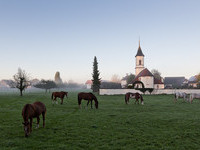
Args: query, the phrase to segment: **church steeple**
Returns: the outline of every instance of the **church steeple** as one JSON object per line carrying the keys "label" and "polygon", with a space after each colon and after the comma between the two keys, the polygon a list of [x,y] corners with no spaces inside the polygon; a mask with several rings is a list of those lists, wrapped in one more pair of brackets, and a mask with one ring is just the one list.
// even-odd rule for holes
{"label": "church steeple", "polygon": [[135,57],[136,57],[136,62],[135,73],[136,77],[144,68],[144,55],[140,46],[140,38],[139,40],[139,45],[137,53]]}
{"label": "church steeple", "polygon": [[135,57],[138,56],[144,56],[144,55],[141,49],[140,44],[140,38],[139,40],[139,45],[137,53]]}

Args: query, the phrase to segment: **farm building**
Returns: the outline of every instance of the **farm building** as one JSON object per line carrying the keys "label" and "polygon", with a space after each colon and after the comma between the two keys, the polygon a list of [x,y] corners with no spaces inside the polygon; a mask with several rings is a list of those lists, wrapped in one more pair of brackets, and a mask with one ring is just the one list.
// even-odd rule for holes
{"label": "farm building", "polygon": [[93,83],[92,80],[87,80],[85,84],[87,89],[91,89]]}
{"label": "farm building", "polygon": [[187,85],[187,79],[186,81],[185,77],[166,77],[165,76],[164,81],[165,88],[169,88],[167,89],[172,88],[182,88],[186,83]]}
{"label": "farm building", "polygon": [[197,88],[199,83],[197,77],[198,79],[198,75],[197,75],[190,77],[188,81],[188,86],[192,88]]}

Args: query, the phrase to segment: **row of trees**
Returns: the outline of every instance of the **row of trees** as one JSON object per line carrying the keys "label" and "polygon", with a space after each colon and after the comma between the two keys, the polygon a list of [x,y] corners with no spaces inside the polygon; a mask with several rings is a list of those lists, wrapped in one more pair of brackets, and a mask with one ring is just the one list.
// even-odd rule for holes
{"label": "row of trees", "polygon": [[[10,87],[14,88],[18,88],[20,92],[20,96],[24,95],[23,94],[23,90],[24,92],[26,88],[31,85],[31,83],[29,77],[25,71],[20,68],[19,68],[17,73],[13,76],[14,80],[15,81],[10,84]],[[78,84],[74,83],[63,84],[62,81],[59,76],[60,76],[59,72],[57,72],[55,76],[56,79],[60,81],[56,84],[54,81],[50,80],[42,80],[33,87],[44,89],[46,92],[51,89],[54,88],[60,87],[61,88],[73,87],[75,88],[79,86]],[[92,87],[93,91],[94,92],[98,92],[100,87],[101,79],[99,77],[100,73],[98,69],[98,64],[96,56],[94,57],[93,68],[93,75],[92,73],[93,81],[92,79],[93,83]]]}

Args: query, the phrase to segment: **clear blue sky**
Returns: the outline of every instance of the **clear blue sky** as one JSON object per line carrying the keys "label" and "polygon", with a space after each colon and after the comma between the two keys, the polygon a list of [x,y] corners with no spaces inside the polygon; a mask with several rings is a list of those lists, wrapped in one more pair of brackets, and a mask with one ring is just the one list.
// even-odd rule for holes
{"label": "clear blue sky", "polygon": [[11,79],[19,67],[26,71],[32,78],[45,79],[54,79],[55,72],[59,71],[64,81],[72,80],[76,82],[84,83],[87,79],[91,79],[93,60],[95,55],[99,63],[100,76],[104,80],[109,80],[114,73],[122,77],[129,73],[135,73],[135,57],[138,47],[139,36],[141,40],[141,47],[145,56],[145,65],[149,70],[158,69],[163,77],[170,76],[184,76],[188,78],[200,72],[200,58],[199,60],[200,52],[200,0],[27,0],[1,0],[0,3],[0,64],[0,79]]}

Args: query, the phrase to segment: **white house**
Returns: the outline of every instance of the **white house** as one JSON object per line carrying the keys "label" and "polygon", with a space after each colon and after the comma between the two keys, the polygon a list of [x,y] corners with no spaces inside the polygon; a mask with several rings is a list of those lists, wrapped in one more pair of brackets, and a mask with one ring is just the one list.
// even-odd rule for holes
{"label": "white house", "polygon": [[92,80],[87,80],[85,84],[87,89],[91,89],[92,88],[92,84],[93,84]]}

